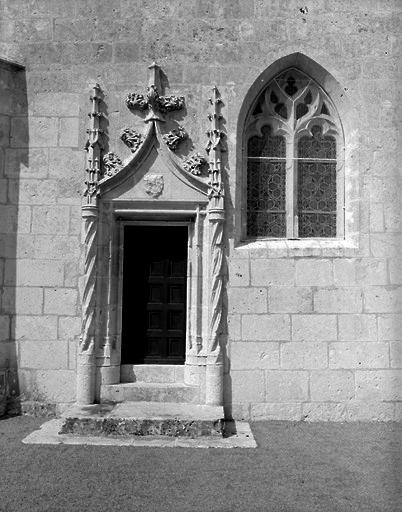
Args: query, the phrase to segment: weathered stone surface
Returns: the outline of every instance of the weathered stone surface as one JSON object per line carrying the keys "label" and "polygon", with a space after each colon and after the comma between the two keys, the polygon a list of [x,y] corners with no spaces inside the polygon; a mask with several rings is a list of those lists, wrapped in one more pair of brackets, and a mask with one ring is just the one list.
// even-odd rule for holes
{"label": "weathered stone surface", "polygon": [[302,343],[294,342],[281,344],[281,367],[285,369],[319,369],[328,367],[327,345],[326,343],[318,342],[306,342]]}
{"label": "weathered stone surface", "polygon": [[305,313],[312,312],[313,306],[312,289],[307,287],[270,286],[268,290],[268,306],[269,312],[276,313]]}
{"label": "weathered stone surface", "polygon": [[368,342],[368,343],[354,341],[356,342],[344,342],[332,343],[329,348],[329,362],[330,368],[385,368],[389,367],[389,348],[388,343],[384,343]]}
{"label": "weathered stone surface", "polygon": [[57,339],[57,317],[51,316],[23,316],[14,317],[13,321],[15,332],[15,336],[16,340],[53,340]]}
{"label": "weathered stone surface", "polygon": [[279,367],[279,344],[270,342],[266,343],[262,342],[238,342],[231,345],[230,359],[231,369],[236,370],[259,369],[274,369]]}
{"label": "weathered stone surface", "polygon": [[4,312],[9,313],[26,315],[27,314],[40,315],[43,310],[43,289],[39,287],[4,287],[2,297],[2,307]]}
{"label": "weathered stone surface", "polygon": [[372,313],[397,313],[402,311],[402,287],[377,287],[371,287],[366,290],[364,294],[365,302],[365,311]]}
{"label": "weathered stone surface", "polygon": [[250,282],[249,267],[249,260],[241,260],[237,259],[231,261],[229,265],[229,282],[230,286],[249,286]]}
{"label": "weathered stone surface", "polygon": [[260,288],[234,288],[229,290],[228,294],[229,296],[229,314],[244,313],[267,313],[267,293],[266,289]]}
{"label": "weathered stone surface", "polygon": [[293,285],[295,280],[294,273],[294,262],[291,260],[281,259],[273,260],[275,259],[269,260],[262,259],[260,260],[251,260],[251,282],[252,286],[284,285]]}
{"label": "weathered stone surface", "polygon": [[378,334],[379,340],[402,340],[402,314],[388,314],[384,315],[378,315]]}
{"label": "weathered stone surface", "polygon": [[308,372],[304,371],[267,371],[265,375],[266,395],[266,402],[298,402],[308,400]]}
{"label": "weathered stone surface", "polygon": [[367,402],[380,400],[391,401],[398,401],[402,400],[402,370],[366,370],[356,371],[355,375],[356,391],[356,398]]}
{"label": "weathered stone surface", "polygon": [[320,260],[303,259],[296,261],[296,284],[299,286],[329,286],[333,284],[333,274],[331,262],[328,260]]}
{"label": "weathered stone surface", "polygon": [[339,341],[377,341],[377,319],[375,315],[366,315],[339,315],[338,317]]}
{"label": "weathered stone surface", "polygon": [[45,288],[44,311],[45,314],[50,314],[71,315],[73,316],[77,314],[77,291],[73,289],[67,288]]}
{"label": "weathered stone surface", "polygon": [[45,340],[39,339],[33,340],[25,339],[18,344],[19,354],[19,362],[21,368],[50,369],[67,369],[68,363],[68,350],[67,343],[59,340]]}
{"label": "weathered stone surface", "polygon": [[337,339],[337,320],[335,315],[292,315],[292,341],[332,341]]}
{"label": "weathered stone surface", "polygon": [[288,315],[242,315],[242,336],[244,340],[265,341],[278,341],[282,340],[287,341],[290,339],[290,320]]}
{"label": "weathered stone surface", "polygon": [[254,421],[263,420],[273,420],[296,421],[301,421],[301,403],[262,403],[260,404],[252,404],[251,406],[250,419]]}
{"label": "weathered stone surface", "polygon": [[321,402],[329,401],[332,402],[340,402],[354,398],[354,381],[353,372],[349,371],[338,371],[336,372],[328,370],[327,371],[317,372],[312,372],[310,378],[310,393],[312,401]]}
{"label": "weathered stone surface", "polygon": [[362,293],[359,289],[353,288],[344,288],[340,289],[321,289],[314,293],[314,311],[318,313],[358,313],[362,312]]}
{"label": "weathered stone surface", "polygon": [[261,370],[234,370],[231,372],[232,388],[232,398],[234,403],[257,403],[264,402],[265,397],[263,371]]}

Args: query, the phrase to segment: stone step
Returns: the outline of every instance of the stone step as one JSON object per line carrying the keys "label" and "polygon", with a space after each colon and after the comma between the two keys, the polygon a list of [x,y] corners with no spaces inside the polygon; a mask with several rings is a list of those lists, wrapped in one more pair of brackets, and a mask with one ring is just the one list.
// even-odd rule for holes
{"label": "stone step", "polygon": [[133,365],[125,364],[121,366],[121,383],[136,382],[163,383],[183,383],[184,379],[184,365],[148,365],[144,364],[138,365]]}
{"label": "stone step", "polygon": [[118,404],[104,403],[89,406],[74,406],[66,411],[63,415],[63,423],[59,433],[88,436],[159,436],[182,437],[217,436],[222,437],[225,433],[224,411],[222,406],[197,405],[191,403],[126,402]]}
{"label": "stone step", "polygon": [[139,401],[156,402],[172,402],[199,403],[199,388],[194,386],[189,386],[182,383],[159,383],[135,382],[133,383],[124,383],[109,385],[102,385],[100,397],[102,402],[110,401],[113,402]]}

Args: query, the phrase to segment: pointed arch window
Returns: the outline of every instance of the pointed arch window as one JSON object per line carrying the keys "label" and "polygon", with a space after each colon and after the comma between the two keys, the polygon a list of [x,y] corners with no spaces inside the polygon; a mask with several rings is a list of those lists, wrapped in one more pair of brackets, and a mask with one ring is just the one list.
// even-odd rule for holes
{"label": "pointed arch window", "polygon": [[290,68],[280,74],[272,80],[260,95],[251,110],[246,126],[247,172],[247,237],[252,238],[334,238],[343,236],[343,216],[344,192],[342,159],[343,143],[342,127],[336,109],[328,96],[316,82],[298,69]]}

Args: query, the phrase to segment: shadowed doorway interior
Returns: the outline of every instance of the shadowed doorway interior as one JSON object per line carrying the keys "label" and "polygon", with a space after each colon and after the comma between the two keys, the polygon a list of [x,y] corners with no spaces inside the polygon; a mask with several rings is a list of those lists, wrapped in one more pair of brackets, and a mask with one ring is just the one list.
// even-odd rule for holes
{"label": "shadowed doorway interior", "polygon": [[185,356],[186,322],[187,253],[188,235],[188,226],[151,226],[125,225],[124,230],[123,293],[122,326],[122,364],[184,364]]}

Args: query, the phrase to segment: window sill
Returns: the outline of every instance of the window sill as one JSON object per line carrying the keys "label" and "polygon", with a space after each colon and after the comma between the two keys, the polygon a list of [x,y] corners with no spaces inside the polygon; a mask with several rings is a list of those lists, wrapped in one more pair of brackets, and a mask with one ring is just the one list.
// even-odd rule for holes
{"label": "window sill", "polygon": [[[297,257],[355,257],[358,253],[358,245],[354,240],[336,239],[319,239],[279,240],[252,240],[239,242],[233,249],[240,257],[242,253],[249,252],[253,257],[270,258]],[[244,253],[243,257],[246,257]]]}

